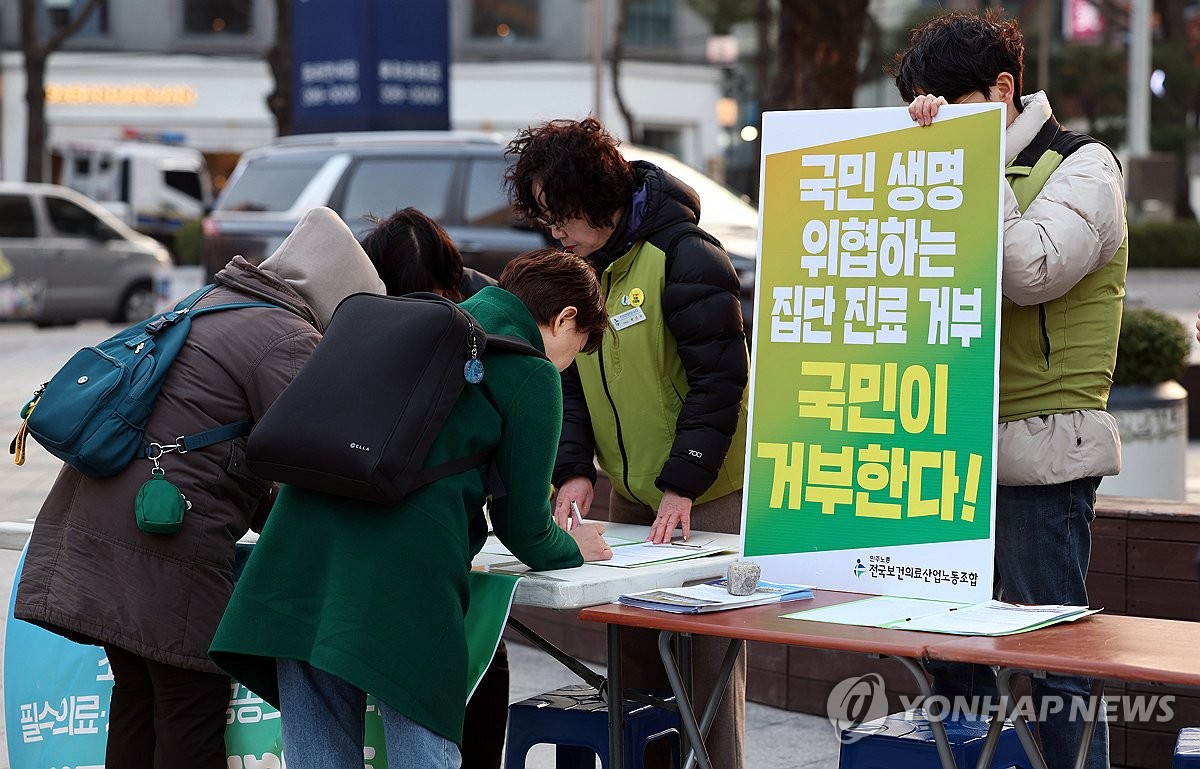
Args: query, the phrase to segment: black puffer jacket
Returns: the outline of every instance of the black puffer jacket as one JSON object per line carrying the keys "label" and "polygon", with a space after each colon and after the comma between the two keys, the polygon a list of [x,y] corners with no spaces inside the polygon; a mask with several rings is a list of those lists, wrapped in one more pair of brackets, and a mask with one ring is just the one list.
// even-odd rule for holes
{"label": "black puffer jacket", "polygon": [[[696,225],[700,216],[699,198],[691,188],[651,163],[634,162],[639,189],[617,225],[614,236],[589,258],[599,274],[634,250],[649,245],[666,254],[661,289],[661,310],[667,333],[686,377],[686,394],[676,389],[674,435],[653,484],[659,493],[650,494],[627,474],[639,464],[638,452],[664,451],[648,438],[629,407],[636,399],[653,397],[655,393],[615,392],[608,398],[593,398],[590,414],[578,368],[574,365],[563,374],[564,424],[554,478],[556,485],[575,475],[595,479],[593,459],[597,449],[593,429],[616,429],[623,462],[606,462],[602,446],[601,462],[621,494],[655,508],[663,490],[671,490],[692,499],[703,496],[717,480],[738,430],[748,376],[748,359],[736,274],[722,245]],[[625,371],[659,366],[649,349],[617,342]],[[608,296],[610,314],[630,309],[621,304],[623,297]],[[609,381],[602,351],[599,364],[606,383],[620,388],[619,380]],[[646,308],[657,306],[657,297],[646,299]],[[732,447],[738,454],[739,468],[744,445]],[[674,383],[664,381],[656,389],[673,387]],[[596,411],[611,409],[601,420]],[[663,381],[670,376],[660,371]]]}

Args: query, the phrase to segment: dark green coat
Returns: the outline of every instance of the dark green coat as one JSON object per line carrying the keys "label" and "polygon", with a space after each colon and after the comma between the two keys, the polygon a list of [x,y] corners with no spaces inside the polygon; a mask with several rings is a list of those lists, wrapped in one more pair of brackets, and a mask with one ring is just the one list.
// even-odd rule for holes
{"label": "dark green coat", "polygon": [[[470,598],[466,582],[471,560],[483,544],[484,469],[474,469],[420,488],[394,508],[284,486],[230,602],[209,652],[216,663],[269,702],[279,704],[274,658],[300,659],[351,682],[437,734],[460,743],[467,690],[467,655],[463,621]],[[553,524],[550,508],[550,478],[562,420],[560,375],[547,360],[500,351],[485,357],[486,373],[481,385],[468,385],[444,425],[426,461],[430,465],[496,447],[496,464],[508,493],[490,507],[494,531],[519,559],[537,569],[574,567],[583,561],[573,540]],[[463,304],[489,333],[518,336],[543,349],[536,323],[522,303],[508,292],[489,286]]]}

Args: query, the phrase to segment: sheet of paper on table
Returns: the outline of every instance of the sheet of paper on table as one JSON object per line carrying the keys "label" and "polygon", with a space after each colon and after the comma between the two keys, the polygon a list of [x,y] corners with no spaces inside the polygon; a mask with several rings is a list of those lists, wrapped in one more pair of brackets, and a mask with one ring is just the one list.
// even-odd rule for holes
{"label": "sheet of paper on table", "polygon": [[693,541],[685,543],[679,539],[670,543],[658,544],[647,542],[640,542],[614,547],[612,559],[605,561],[593,561],[591,565],[624,568],[634,568],[648,565],[704,557],[737,549],[718,544],[713,541]]}
{"label": "sheet of paper on table", "polygon": [[878,596],[784,615],[785,618],[871,627],[887,627],[895,623],[945,611],[952,608],[961,608],[970,604],[923,599]]}
{"label": "sheet of paper on table", "polygon": [[1051,605],[1021,605],[992,600],[974,604],[958,603],[920,599],[881,596],[783,615],[787,618],[841,624],[964,635],[995,636],[1026,632],[1060,622],[1071,621],[1101,611],[1083,606]]}
{"label": "sheet of paper on table", "polygon": [[[624,568],[632,568],[699,558],[736,551],[736,545],[722,545],[712,541],[696,541],[686,544],[665,544],[657,545],[647,542],[646,541],[611,544],[613,552],[612,559],[604,561],[591,561],[584,565],[590,567],[598,566]],[[529,571],[518,559],[489,565],[490,570],[505,573],[517,573],[528,576],[555,578],[555,572],[539,572]]]}
{"label": "sheet of paper on table", "polygon": [[[492,535],[487,540],[480,552],[488,554],[512,557],[512,553],[499,539]],[[633,544],[637,541],[629,539],[607,534],[602,537],[608,545],[613,548]]]}
{"label": "sheet of paper on table", "polygon": [[1072,621],[1101,611],[1084,606],[1056,605],[1020,605],[991,600],[949,611],[938,613],[892,625],[893,628],[965,635],[996,636],[1026,632],[1066,621]]}
{"label": "sheet of paper on table", "polygon": [[796,600],[811,599],[813,595],[811,586],[784,584],[760,581],[754,593],[744,596],[732,595],[727,591],[727,579],[721,578],[698,585],[642,591],[620,596],[615,603],[666,612],[688,614],[705,613],[730,609]]}

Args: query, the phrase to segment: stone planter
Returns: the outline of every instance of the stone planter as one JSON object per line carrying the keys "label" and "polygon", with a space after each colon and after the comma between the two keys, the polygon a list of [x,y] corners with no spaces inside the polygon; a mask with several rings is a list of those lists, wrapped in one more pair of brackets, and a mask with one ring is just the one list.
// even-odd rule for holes
{"label": "stone planter", "polygon": [[1176,500],[1185,500],[1186,494],[1187,424],[1187,391],[1177,382],[1170,381],[1152,386],[1114,386],[1111,391],[1108,408],[1118,423],[1122,445],[1122,470],[1120,475],[1104,478],[1098,493],[1109,495]]}

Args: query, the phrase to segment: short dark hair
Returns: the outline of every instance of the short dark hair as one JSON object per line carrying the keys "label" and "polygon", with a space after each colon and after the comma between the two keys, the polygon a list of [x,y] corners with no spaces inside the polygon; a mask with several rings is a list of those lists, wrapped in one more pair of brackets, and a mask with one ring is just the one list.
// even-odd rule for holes
{"label": "short dark hair", "polygon": [[[514,159],[505,175],[506,186],[516,214],[524,220],[536,220],[543,217],[556,221],[581,218],[594,228],[611,227],[613,215],[627,207],[635,190],[634,169],[618,150],[619,141],[593,117],[582,120],[554,120],[521,130],[506,148],[505,155]],[[541,186],[544,205],[534,193],[535,182]]]}
{"label": "short dark hair", "polygon": [[461,254],[451,238],[437,222],[416,208],[408,207],[395,212],[386,218],[366,217],[376,225],[360,242],[384,283],[388,294],[394,296],[415,292],[431,292],[441,294],[454,301],[461,301],[460,285],[463,274],[463,262]]}
{"label": "short dark hair", "polygon": [[903,99],[908,103],[922,93],[945,97],[950,103],[978,91],[986,95],[1001,73],[1007,72],[1013,76],[1015,90],[1014,101],[1017,111],[1021,109],[1024,46],[1022,33],[1016,21],[1005,19],[1002,11],[990,9],[982,16],[961,12],[955,12],[935,17],[912,31],[909,48],[898,53],[889,70]]}
{"label": "short dark hair", "polygon": [[589,337],[583,352],[593,352],[599,349],[608,321],[604,299],[596,273],[584,259],[569,252],[548,248],[523,253],[508,263],[502,272],[498,282],[500,287],[514,294],[523,302],[539,325],[549,325],[554,317],[569,305],[577,308],[576,329]]}

